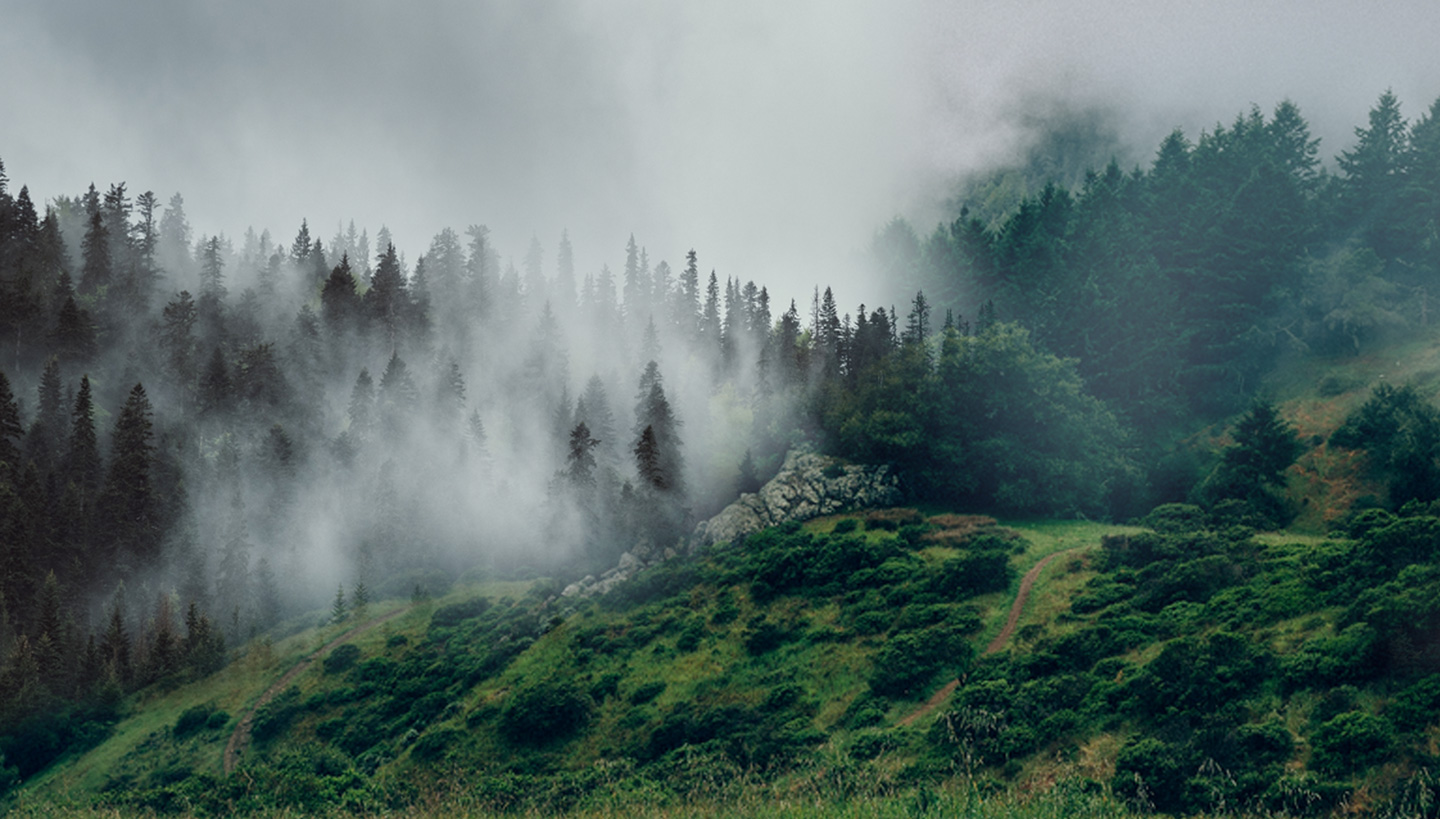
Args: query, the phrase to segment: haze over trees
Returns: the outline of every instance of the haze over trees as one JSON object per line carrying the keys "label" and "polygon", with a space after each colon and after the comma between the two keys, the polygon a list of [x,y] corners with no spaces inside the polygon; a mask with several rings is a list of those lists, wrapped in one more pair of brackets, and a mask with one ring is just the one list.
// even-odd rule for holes
{"label": "haze over trees", "polygon": [[[611,568],[624,551],[654,560],[680,545],[695,523],[774,472],[788,447],[804,441],[857,461],[893,463],[914,499],[1006,514],[1129,517],[1186,497],[1282,523],[1275,478],[1295,456],[1294,438],[1256,393],[1262,376],[1286,354],[1359,354],[1392,330],[1429,323],[1428,286],[1440,272],[1440,101],[1411,123],[1387,92],[1330,173],[1296,105],[1251,111],[1196,137],[1172,133],[1148,168],[1095,170],[1074,190],[1052,183],[991,226],[964,212],[923,239],[901,220],[880,229],[875,246],[893,302],[849,307],[822,283],[808,305],[773,303],[766,284],[705,267],[696,249],[672,266],[629,236],[618,269],[577,270],[568,236],[530,240],[523,258],[506,257],[483,225],[442,229],[413,262],[380,231],[338,230],[327,246],[303,221],[289,243],[264,234],[194,236],[181,195],[132,194],[124,182],[37,204],[0,169],[0,718],[7,759],[27,776],[113,718],[124,691],[214,671],[231,648],[289,616],[343,602],[343,589],[404,596],[467,570],[578,576]],[[1397,477],[1394,499],[1435,500],[1435,441],[1391,435],[1396,423],[1431,436],[1435,415],[1396,391],[1380,394],[1336,443],[1372,447]],[[1249,407],[1236,443],[1213,471],[1175,469],[1174,440]]]}

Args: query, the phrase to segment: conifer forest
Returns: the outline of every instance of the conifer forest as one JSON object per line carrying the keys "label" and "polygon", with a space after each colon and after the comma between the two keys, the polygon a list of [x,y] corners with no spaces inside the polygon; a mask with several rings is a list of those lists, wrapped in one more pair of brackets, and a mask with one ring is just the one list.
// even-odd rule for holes
{"label": "conifer forest", "polygon": [[[252,668],[258,648],[343,622],[424,609],[429,619],[362,657],[425,657],[427,665],[376,677],[382,659],[363,659],[353,644],[327,654],[325,678],[349,674],[346,692],[325,700],[320,681],[256,704],[253,740],[271,778],[267,797],[219,784],[219,770],[113,776],[96,805],[218,816],[231,808],[377,812],[457,796],[438,772],[415,792],[384,776],[393,764],[434,773],[487,759],[480,809],[529,815],[598,807],[559,796],[569,759],[626,766],[613,792],[695,787],[685,753],[707,754],[754,793],[847,753],[895,790],[864,798],[952,799],[962,770],[977,793],[1011,792],[1046,760],[1094,752],[1103,773],[1085,773],[1073,799],[1110,799],[1115,811],[1294,814],[1419,805],[1404,815],[1433,816],[1440,787],[1420,773],[1433,770],[1440,660],[1440,410],[1434,368],[1400,371],[1436,343],[1428,290],[1440,282],[1440,98],[1410,117],[1390,90],[1357,115],[1352,140],[1323,145],[1302,112],[1303,99],[1250,107],[1198,133],[1175,130],[1133,162],[1092,151],[1062,169],[1034,158],[953,184],[942,219],[896,218],[873,225],[862,264],[871,275],[864,290],[804,270],[806,285],[707,264],[707,247],[649,247],[640,231],[578,254],[568,231],[517,242],[476,220],[436,226],[428,243],[402,246],[385,226],[316,213],[280,231],[228,225],[222,232],[197,231],[184,191],[154,191],[145,178],[97,180],[83,190],[34,190],[26,166],[0,163],[0,798],[18,793],[121,734],[124,721],[194,687]],[[761,491],[796,451],[889,467],[904,508],[792,523],[708,547],[691,534],[745,494]],[[1072,557],[1064,599],[986,655],[1022,569],[1042,565],[1041,520],[1083,531],[1095,548]],[[680,682],[627,676],[671,656],[719,656],[734,627],[735,686],[674,695]],[[855,684],[828,688],[773,658],[847,647]],[[178,743],[224,725],[231,714],[191,709],[159,734]],[[630,565],[639,573],[589,603],[560,590]],[[290,796],[282,743],[302,740],[310,779]],[[511,584],[514,614],[465,583]],[[947,680],[961,680],[938,714],[921,706]],[[431,686],[387,711],[407,679]]]}

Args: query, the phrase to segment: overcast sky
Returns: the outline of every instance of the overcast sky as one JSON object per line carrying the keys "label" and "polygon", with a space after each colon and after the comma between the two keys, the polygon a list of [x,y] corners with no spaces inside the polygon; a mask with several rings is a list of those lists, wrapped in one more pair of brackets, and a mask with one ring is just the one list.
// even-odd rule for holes
{"label": "overcast sky", "polygon": [[944,185],[964,172],[1002,161],[1024,143],[1037,111],[1098,107],[1108,112],[1146,162],[1161,136],[1178,126],[1193,135],[1257,104],[1266,112],[1287,96],[1306,114],[1327,158],[1343,148],[1382,90],[1393,88],[1411,118],[1440,96],[1440,14],[1432,2],[860,2],[809,0],[674,3],[631,0],[402,3],[373,0],[204,2],[0,0],[0,153],[13,184],[28,184],[37,201],[125,180],[131,192],[182,193],[196,231],[240,237],[249,226],[289,243],[303,217],[324,241],[349,219],[374,234],[384,224],[412,262],[443,226],[489,225],[501,252],[519,262],[533,234],[544,244],[548,270],[561,229],[570,230],[581,274],[621,264],[628,235],[676,267],[694,246],[705,268],[762,282],[788,297],[834,282],[846,306],[868,299],[849,262],[883,221],[902,213],[929,227]]}

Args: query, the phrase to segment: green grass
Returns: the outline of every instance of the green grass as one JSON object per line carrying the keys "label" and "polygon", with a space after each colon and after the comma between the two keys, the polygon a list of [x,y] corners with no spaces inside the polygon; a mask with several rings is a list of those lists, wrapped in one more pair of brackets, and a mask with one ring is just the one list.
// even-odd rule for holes
{"label": "green grass", "polygon": [[[946,705],[905,727],[896,724],[916,711],[954,669],[941,668],[927,685],[876,702],[880,724],[852,721],[888,637],[852,634],[869,604],[852,596],[786,591],[762,604],[732,567],[758,565],[753,554],[721,555],[697,565],[699,581],[631,602],[564,599],[544,605],[536,583],[465,584],[353,639],[363,663],[380,657],[395,664],[457,663],[493,650],[504,623],[543,624],[526,649],[489,676],[445,688],[446,708],[423,721],[384,728],[379,769],[367,769],[367,805],[403,816],[495,816],[510,794],[520,794],[521,810],[503,815],[661,816],[1129,816],[1107,790],[1117,751],[1135,725],[1088,723],[1074,737],[1074,747],[1056,745],[967,775],[927,733]],[[154,788],[151,772],[186,769],[219,778],[222,750],[237,719],[287,670],[352,625],[304,628],[273,644],[257,642],[224,671],[197,683],[139,697],[108,741],[28,782],[13,809],[16,816],[126,816],[89,807],[108,781],[133,781],[138,789]],[[1094,625],[1094,615],[1073,615],[1068,604],[1098,572],[1096,557],[1102,536],[1140,529],[1086,521],[1008,520],[999,524],[1022,535],[1025,550],[1012,555],[1010,588],[963,601],[980,615],[982,627],[966,639],[980,653],[1004,622],[1024,572],[1049,555],[1076,550],[1046,566],[1005,652],[970,671],[983,675],[1024,661],[1025,652]],[[696,718],[734,708],[746,719],[765,719],[766,698],[786,685],[798,685],[803,702],[767,728],[797,736],[816,731],[792,765],[741,770],[711,747],[647,762],[642,749],[659,726],[689,707]],[[588,725],[571,736],[534,747],[506,738],[499,718],[510,698],[542,681],[571,681],[593,701]],[[238,777],[269,776],[287,757],[317,747],[317,728],[382,714],[391,691],[385,686],[359,700],[320,699],[300,710],[286,734],[252,748]],[[1253,634],[1278,654],[1291,653],[1308,639],[1333,632],[1335,610],[1269,620]],[[1336,547],[1317,536],[1271,533],[1256,537],[1256,564],[1298,572],[1316,551]],[[176,742],[169,731],[182,711],[204,702],[230,712],[229,725]],[[353,674],[324,674],[319,659],[294,681],[301,699],[363,685]],[[430,619],[438,608],[477,596],[493,601],[485,614],[439,632]],[[907,546],[897,540],[899,552],[928,573],[965,547],[949,545]],[[754,655],[744,641],[761,619],[780,624],[790,637],[771,650]],[[1139,667],[1161,653],[1163,638],[1115,655]],[[1280,711],[1299,737],[1308,729],[1302,695]],[[880,738],[889,743],[880,757],[851,756],[851,749]],[[422,738],[446,742],[440,753],[421,760]],[[831,516],[805,528],[826,533],[847,516]],[[411,604],[406,600],[373,605],[370,618]],[[261,801],[256,816],[299,816]],[[932,597],[914,610],[961,611]],[[861,530],[854,533],[872,542],[896,537],[894,533]],[[1256,580],[1256,594],[1268,594],[1273,584],[1267,574]],[[1219,626],[1207,620],[1193,634],[1203,636]],[[883,611],[893,618],[908,609],[901,603]],[[734,618],[722,623],[722,611],[733,602]],[[613,677],[612,694],[596,693]]]}

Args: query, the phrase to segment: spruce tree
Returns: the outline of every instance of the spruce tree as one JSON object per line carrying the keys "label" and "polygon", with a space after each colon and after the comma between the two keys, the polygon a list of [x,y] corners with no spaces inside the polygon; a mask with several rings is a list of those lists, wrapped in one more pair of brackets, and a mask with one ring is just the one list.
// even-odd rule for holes
{"label": "spruce tree", "polygon": [[112,557],[147,564],[158,555],[160,536],[160,506],[152,485],[151,475],[154,459],[151,406],[143,386],[138,382],[130,393],[117,421],[113,437],[112,457],[100,505]]}
{"label": "spruce tree", "polygon": [[4,470],[8,470],[13,476],[18,476],[21,466],[20,444],[24,432],[17,400],[3,371],[0,371],[0,465],[0,480],[6,477]]}
{"label": "spruce tree", "polygon": [[332,604],[330,619],[330,623],[334,624],[338,624],[344,621],[348,616],[348,608],[345,595],[343,583],[337,585],[337,591]]}

